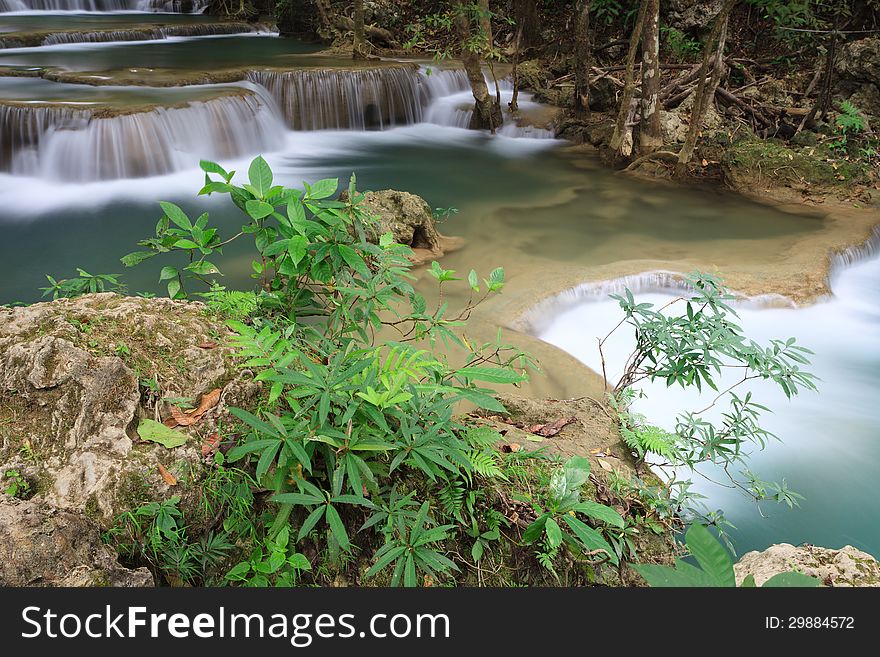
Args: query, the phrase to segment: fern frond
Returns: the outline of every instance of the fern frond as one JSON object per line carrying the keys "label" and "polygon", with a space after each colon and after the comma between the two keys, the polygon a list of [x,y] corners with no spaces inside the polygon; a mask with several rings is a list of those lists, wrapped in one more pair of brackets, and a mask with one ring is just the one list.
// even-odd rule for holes
{"label": "fern frond", "polygon": [[488,451],[479,451],[473,450],[467,453],[468,459],[473,470],[485,477],[490,478],[499,478],[506,479],[498,463],[496,453]]}

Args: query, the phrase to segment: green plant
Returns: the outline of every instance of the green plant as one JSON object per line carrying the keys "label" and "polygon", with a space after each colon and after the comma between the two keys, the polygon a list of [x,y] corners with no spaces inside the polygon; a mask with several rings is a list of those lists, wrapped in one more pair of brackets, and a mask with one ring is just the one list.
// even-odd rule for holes
{"label": "green plant", "polygon": [[5,471],[4,476],[9,482],[3,492],[11,497],[26,498],[30,492],[31,488],[29,483],[25,477],[16,469],[9,469]]}
{"label": "green plant", "polygon": [[539,562],[556,576],[554,562],[560,548],[563,544],[575,555],[594,561],[594,557],[602,557],[596,562],[609,561],[616,565],[619,561],[617,553],[608,543],[600,532],[579,518],[578,514],[608,526],[622,528],[625,524],[623,518],[613,509],[594,501],[581,499],[581,488],[589,480],[590,468],[588,459],[576,456],[569,459],[562,467],[555,469],[550,479],[545,504],[532,503],[537,517],[525,530],[522,539],[527,545],[541,541],[537,555]]}
{"label": "green plant", "polygon": [[75,278],[58,280],[47,274],[46,277],[50,285],[41,289],[44,297],[51,295],[53,299],[74,297],[89,293],[96,293],[108,291],[115,291],[120,292],[124,290],[124,286],[119,281],[120,274],[103,274],[93,275],[77,267],[79,277]]}
{"label": "green plant", "polygon": [[[229,322],[242,367],[258,371],[256,378],[269,386],[260,409],[231,409],[244,428],[245,440],[226,454],[225,463],[253,462],[255,482],[273,492],[274,511],[253,554],[237,575],[252,581],[265,559],[278,552],[278,536],[291,526],[290,545],[315,540],[341,559],[354,550],[352,523],[372,513],[360,530],[377,532],[384,544],[420,548],[412,562],[415,569],[439,576],[451,570],[430,555],[439,534],[423,527],[434,522],[427,501],[409,498],[402,502],[393,492],[397,483],[415,474],[428,484],[419,493],[457,481],[503,478],[494,444],[501,438],[496,431],[469,427],[456,417],[455,406],[464,400],[497,413],[505,410],[485,384],[520,384],[533,364],[528,356],[498,340],[474,346],[457,333],[475,307],[503,289],[504,273],[498,268],[482,281],[473,270],[466,277],[471,296],[459,312],[451,312],[442,290],[461,279],[435,262],[429,270],[441,290],[441,301],[432,310],[410,284],[410,250],[384,234],[376,245],[366,240],[375,220],[363,211],[353,176],[345,200],[335,200],[337,180],[322,180],[298,190],[274,184],[272,171],[261,157],[250,165],[247,184],[235,186],[232,174],[214,163],[202,162],[207,181],[201,193],[227,193],[248,218],[237,235],[224,240],[203,214],[194,223],[179,206],[164,202],[155,237],[139,242],[146,250],[127,255],[122,262],[131,266],[162,253],[185,252],[189,264],[181,269],[164,267],[160,275],[172,297],[184,298],[192,281],[208,285],[208,305],[237,318]],[[225,244],[252,236],[257,254],[251,266],[260,286],[254,293],[230,293],[216,286],[219,267],[211,260]],[[434,345],[437,339],[465,350],[465,358],[456,366],[415,344]],[[403,560],[403,577],[392,580],[412,583],[412,571]],[[397,333],[397,341],[376,338],[379,330]]]}
{"label": "green plant", "polygon": [[410,521],[406,514],[397,514],[394,518],[396,532],[373,556],[374,562],[366,574],[367,579],[394,565],[390,584],[395,587],[402,582],[404,586],[415,587],[419,584],[418,573],[422,572],[433,577],[460,569],[453,562],[433,547],[449,538],[454,525],[445,525],[430,527],[429,514],[430,506],[427,501],[422,503],[414,519]]}
{"label": "green plant", "polygon": [[104,540],[113,546],[124,558],[134,561],[147,563],[173,585],[201,583],[207,571],[223,562],[234,547],[225,532],[216,533],[211,531],[201,535],[198,540],[191,540],[185,527],[183,513],[179,508],[180,496],[174,496],[160,502],[150,502],[122,514],[116,520],[113,527],[104,534]]}
{"label": "green plant", "polygon": [[[761,413],[769,409],[754,400],[752,390],[739,397],[735,390],[752,381],[765,381],[779,387],[788,398],[803,390],[815,390],[815,376],[801,368],[809,364],[809,350],[796,344],[795,339],[773,340],[766,346],[744,338],[735,310],[727,303],[734,298],[717,277],[707,274],[693,274],[687,278],[689,294],[674,299],[658,310],[649,303],[637,303],[629,289],[622,295],[612,295],[625,313],[620,322],[599,344],[600,353],[609,336],[626,324],[634,330],[636,344],[625,364],[621,377],[612,387],[624,439],[640,459],[652,452],[665,460],[660,466],[671,466],[677,474],[669,479],[680,480],[681,470],[696,471],[700,465],[710,463],[722,469],[732,484],[757,500],[774,499],[795,505],[798,498],[782,484],[765,483],[744,469],[739,475],[731,470],[735,467],[746,468],[747,444],[763,448],[774,435],[760,425]],[[704,385],[716,393],[704,409],[678,414],[672,433],[653,427],[627,408],[635,396],[634,387],[642,381],[664,381],[667,386],[695,387],[701,391]],[[727,406],[719,420],[711,421],[705,416],[708,410],[726,402]],[[720,391],[717,382],[724,373],[736,377]]]}
{"label": "green plant", "polygon": [[[675,567],[649,564],[637,564],[632,567],[653,587],[736,587],[736,581],[732,559],[727,551],[705,526],[693,523],[686,534],[686,543],[688,550],[697,562],[697,566],[677,558]],[[787,572],[774,575],[764,583],[762,587],[816,587],[821,585],[818,579],[796,572]],[[741,587],[756,587],[753,575],[748,575],[742,582]]]}
{"label": "green plant", "polygon": [[667,46],[675,58],[679,60],[688,60],[692,59],[702,51],[702,45],[700,41],[691,38],[683,32],[671,26],[661,26],[660,30],[664,44]]}
{"label": "green plant", "polygon": [[258,541],[246,560],[238,563],[224,576],[227,581],[253,587],[264,587],[269,585],[291,587],[298,583],[301,573],[311,570],[311,564],[304,555],[293,550],[291,545],[289,527],[283,527],[274,538],[267,538],[263,541]]}

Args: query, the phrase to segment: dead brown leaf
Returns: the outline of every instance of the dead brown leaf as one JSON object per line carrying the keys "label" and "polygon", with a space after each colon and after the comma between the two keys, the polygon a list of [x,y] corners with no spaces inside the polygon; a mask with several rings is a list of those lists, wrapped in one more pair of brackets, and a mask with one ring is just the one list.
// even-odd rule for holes
{"label": "dead brown leaf", "polygon": [[174,486],[178,483],[176,477],[172,474],[160,463],[158,467],[159,472],[165,482],[170,486]]}
{"label": "dead brown leaf", "polygon": [[203,457],[207,457],[216,452],[220,442],[220,438],[218,433],[214,432],[205,437],[204,441],[201,447],[201,450]]}
{"label": "dead brown leaf", "polygon": [[566,426],[577,421],[577,417],[571,417],[567,418],[561,418],[550,423],[533,425],[527,429],[532,433],[545,437],[552,437],[557,435]]}
{"label": "dead brown leaf", "polygon": [[515,453],[521,451],[522,449],[521,445],[517,443],[506,444],[501,446],[501,451],[504,453]]}
{"label": "dead brown leaf", "polygon": [[218,346],[216,342],[211,341],[207,341],[199,344],[198,347],[202,349],[214,349]]}
{"label": "dead brown leaf", "polygon": [[171,406],[171,417],[165,420],[164,424],[170,428],[174,428],[178,426],[191,426],[197,423],[207,411],[216,406],[219,402],[221,394],[221,389],[217,388],[208,393],[204,394],[198,407],[184,412],[179,408]]}

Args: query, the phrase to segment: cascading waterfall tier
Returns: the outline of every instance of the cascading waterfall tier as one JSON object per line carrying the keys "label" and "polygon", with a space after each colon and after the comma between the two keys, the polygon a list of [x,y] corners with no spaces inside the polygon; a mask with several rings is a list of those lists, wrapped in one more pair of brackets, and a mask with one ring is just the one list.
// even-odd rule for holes
{"label": "cascading waterfall tier", "polygon": [[269,30],[268,26],[264,26],[245,23],[195,23],[183,25],[163,25],[150,28],[56,32],[22,35],[14,34],[0,38],[0,48],[14,48],[59,45],[81,43],[102,43],[159,40],[177,37],[189,37],[212,36],[256,33]]}
{"label": "cascading waterfall tier", "polygon": [[258,93],[242,90],[241,94],[232,94],[175,107],[157,107],[142,111],[109,115],[107,110],[63,105],[0,104],[0,169],[16,175],[34,176],[62,182],[84,182],[160,175],[196,166],[200,158],[219,159],[239,157],[273,149],[285,129],[277,113]]}
{"label": "cascading waterfall tier", "polygon": [[204,11],[208,4],[207,0],[0,0],[0,13],[27,11],[71,11],[94,12],[134,11],[181,13],[200,13]]}
{"label": "cascading waterfall tier", "polygon": [[423,98],[420,83],[421,77],[416,66],[390,66],[380,68],[341,70],[303,70],[287,71],[265,70],[253,71],[248,74],[249,80],[266,88],[278,104],[289,126],[295,130],[347,129],[357,130],[380,129],[419,122],[422,118]]}
{"label": "cascading waterfall tier", "polygon": [[[685,275],[679,272],[664,270],[655,270],[612,279],[587,282],[540,301],[517,320],[517,329],[536,336],[545,332],[561,313],[585,302],[597,302],[605,300],[612,294],[623,294],[627,289],[634,294],[648,294],[678,292],[684,294],[689,294],[695,291]],[[762,308],[775,307],[796,308],[795,303],[787,297],[773,293],[750,296],[740,294],[732,290],[740,307]]]}

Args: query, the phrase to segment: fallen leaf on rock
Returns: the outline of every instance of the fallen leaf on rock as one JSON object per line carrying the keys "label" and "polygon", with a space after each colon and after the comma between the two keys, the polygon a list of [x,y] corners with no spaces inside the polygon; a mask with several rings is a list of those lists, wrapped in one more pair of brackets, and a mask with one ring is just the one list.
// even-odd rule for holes
{"label": "fallen leaf on rock", "polygon": [[220,442],[219,434],[215,432],[206,436],[202,445],[201,450],[203,457],[207,457],[216,452]]}
{"label": "fallen leaf on rock", "polygon": [[552,437],[557,435],[566,426],[577,421],[577,417],[572,417],[568,418],[561,418],[550,423],[533,425],[528,428],[531,433],[546,437]]}
{"label": "fallen leaf on rock", "polygon": [[202,396],[201,402],[197,408],[187,412],[192,415],[197,415],[200,417],[219,403],[221,393],[221,389],[217,388]]}
{"label": "fallen leaf on rock", "polygon": [[219,402],[221,394],[221,389],[217,388],[208,393],[202,395],[201,401],[198,407],[184,412],[175,406],[171,406],[171,416],[164,421],[165,426],[171,428],[178,426],[191,426],[199,421],[206,412],[216,406]]}
{"label": "fallen leaf on rock", "polygon": [[613,468],[610,463],[602,459],[597,459],[600,466],[605,470],[609,472],[613,472]]}
{"label": "fallen leaf on rock", "polygon": [[158,465],[158,469],[164,481],[170,486],[174,486],[177,484],[177,480],[175,476],[170,473],[160,462]]}
{"label": "fallen leaf on rock", "polygon": [[504,453],[515,453],[521,451],[522,447],[517,443],[506,444],[501,446],[501,451]]}
{"label": "fallen leaf on rock", "polygon": [[187,442],[188,438],[186,435],[151,419],[142,419],[139,424],[137,432],[140,438],[145,441],[155,442],[169,449],[181,446]]}
{"label": "fallen leaf on rock", "polygon": [[209,341],[198,344],[200,345],[197,346],[202,349],[213,349],[217,347],[218,346],[216,342]]}

